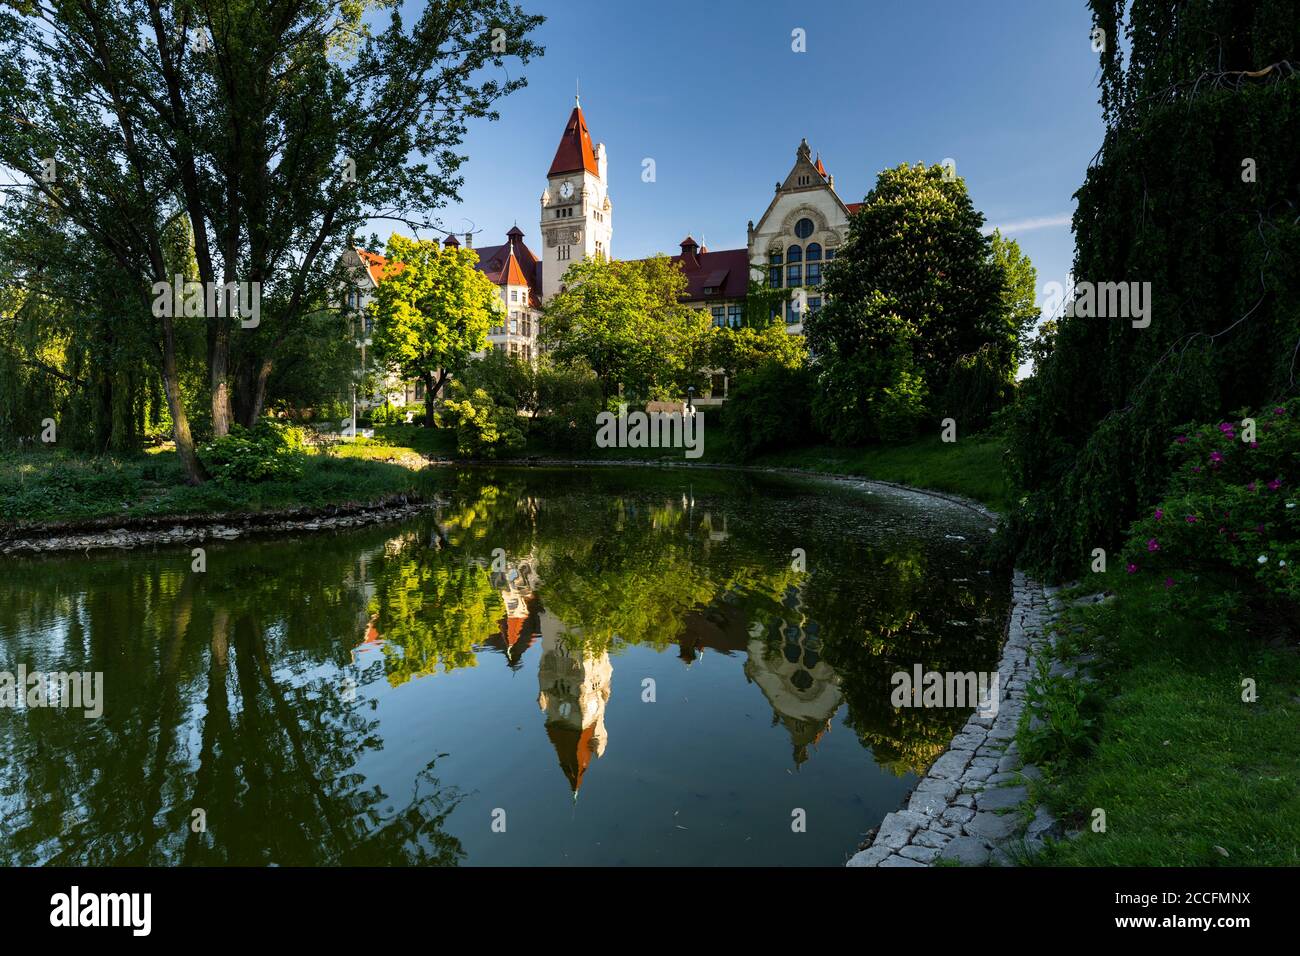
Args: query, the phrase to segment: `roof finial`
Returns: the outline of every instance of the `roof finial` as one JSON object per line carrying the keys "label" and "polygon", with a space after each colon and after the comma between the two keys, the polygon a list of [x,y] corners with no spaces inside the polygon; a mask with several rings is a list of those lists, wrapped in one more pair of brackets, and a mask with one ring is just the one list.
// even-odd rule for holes
{"label": "roof finial", "polygon": [[580,89],[579,80],[575,77],[575,107],[580,107]]}

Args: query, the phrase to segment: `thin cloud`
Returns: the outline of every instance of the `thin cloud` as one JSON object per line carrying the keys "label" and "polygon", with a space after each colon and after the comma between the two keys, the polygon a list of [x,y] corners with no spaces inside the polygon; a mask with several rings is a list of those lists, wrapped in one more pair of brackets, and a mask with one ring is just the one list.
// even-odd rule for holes
{"label": "thin cloud", "polygon": [[996,230],[1000,230],[1003,235],[1012,233],[1033,231],[1047,228],[1068,227],[1072,221],[1072,215],[1068,213],[1063,213],[1058,215],[1026,219],[995,226],[988,226],[983,230],[985,234],[990,234]]}

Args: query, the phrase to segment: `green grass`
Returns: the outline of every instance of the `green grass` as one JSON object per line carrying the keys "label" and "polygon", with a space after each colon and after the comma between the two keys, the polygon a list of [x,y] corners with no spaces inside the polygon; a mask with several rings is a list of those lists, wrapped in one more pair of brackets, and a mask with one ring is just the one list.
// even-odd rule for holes
{"label": "green grass", "polygon": [[[252,511],[372,502],[393,494],[420,494],[428,491],[430,482],[411,468],[362,456],[342,457],[322,453],[306,455],[302,477],[296,480],[224,484],[209,482],[196,488],[185,484],[180,463],[172,450],[116,458],[85,456],[45,450],[33,453],[0,455],[0,523],[14,525],[90,520],[111,517],[128,518]],[[384,446],[371,446],[372,457],[379,458]]]}
{"label": "green grass", "polygon": [[[1102,681],[1097,687],[1097,744],[1090,752],[1048,767],[1042,798],[1069,826],[1083,831],[1079,839],[1056,844],[1037,862],[1060,865],[1113,866],[1300,865],[1300,656],[1293,642],[1270,641],[1257,608],[1228,584],[1203,579],[1181,590],[1166,591],[1161,583],[1111,574],[1104,583],[1120,593],[1117,602],[1069,611],[1066,628],[1085,627],[1071,641],[1098,654]],[[1237,624],[1216,629],[1212,608],[1235,602]],[[1242,679],[1255,679],[1259,699],[1252,704],[1242,700]],[[1091,831],[1093,808],[1106,811],[1106,832]]]}
{"label": "green grass", "polygon": [[977,436],[946,444],[937,437],[928,437],[906,444],[880,446],[862,449],[815,447],[764,456],[755,464],[855,475],[956,494],[973,499],[1005,514],[1011,507],[1010,493],[1003,472],[1003,446],[999,440]]}

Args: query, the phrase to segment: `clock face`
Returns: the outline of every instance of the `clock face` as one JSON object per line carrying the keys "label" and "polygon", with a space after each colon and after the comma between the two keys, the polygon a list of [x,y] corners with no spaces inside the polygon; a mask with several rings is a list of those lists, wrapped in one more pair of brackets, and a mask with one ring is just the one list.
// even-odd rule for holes
{"label": "clock face", "polygon": [[559,191],[562,198],[567,199],[572,197],[574,190],[573,186],[571,182],[566,181],[561,186]]}

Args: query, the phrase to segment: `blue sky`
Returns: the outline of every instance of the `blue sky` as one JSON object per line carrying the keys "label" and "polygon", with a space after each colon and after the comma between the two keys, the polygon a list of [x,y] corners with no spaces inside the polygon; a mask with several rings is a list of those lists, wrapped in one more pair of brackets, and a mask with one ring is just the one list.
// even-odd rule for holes
{"label": "blue sky", "polygon": [[[466,141],[462,203],[443,210],[444,227],[481,229],[475,244],[496,244],[516,220],[535,250],[538,244],[538,198],[580,80],[582,105],[594,138],[606,144],[614,218],[613,253],[621,259],[675,251],[687,232],[716,249],[745,246],[747,220],[758,218],[792,164],[801,136],[820,154],[846,203],[863,199],[881,169],[906,161],[938,162],[951,156],[989,224],[1007,226],[1039,270],[1039,284],[1065,280],[1074,248],[1068,220],[1087,165],[1100,144],[1102,129],[1097,101],[1097,56],[1091,49],[1089,16],[1083,0],[935,0],[900,2],[835,0],[801,9],[767,0],[657,0],[653,3],[523,0],[525,8],[548,17],[536,37],[547,53],[524,68],[529,87],[501,101],[499,122],[474,124]],[[657,182],[641,182],[642,159],[655,159]],[[793,29],[806,30],[807,53],[791,51]]]}

